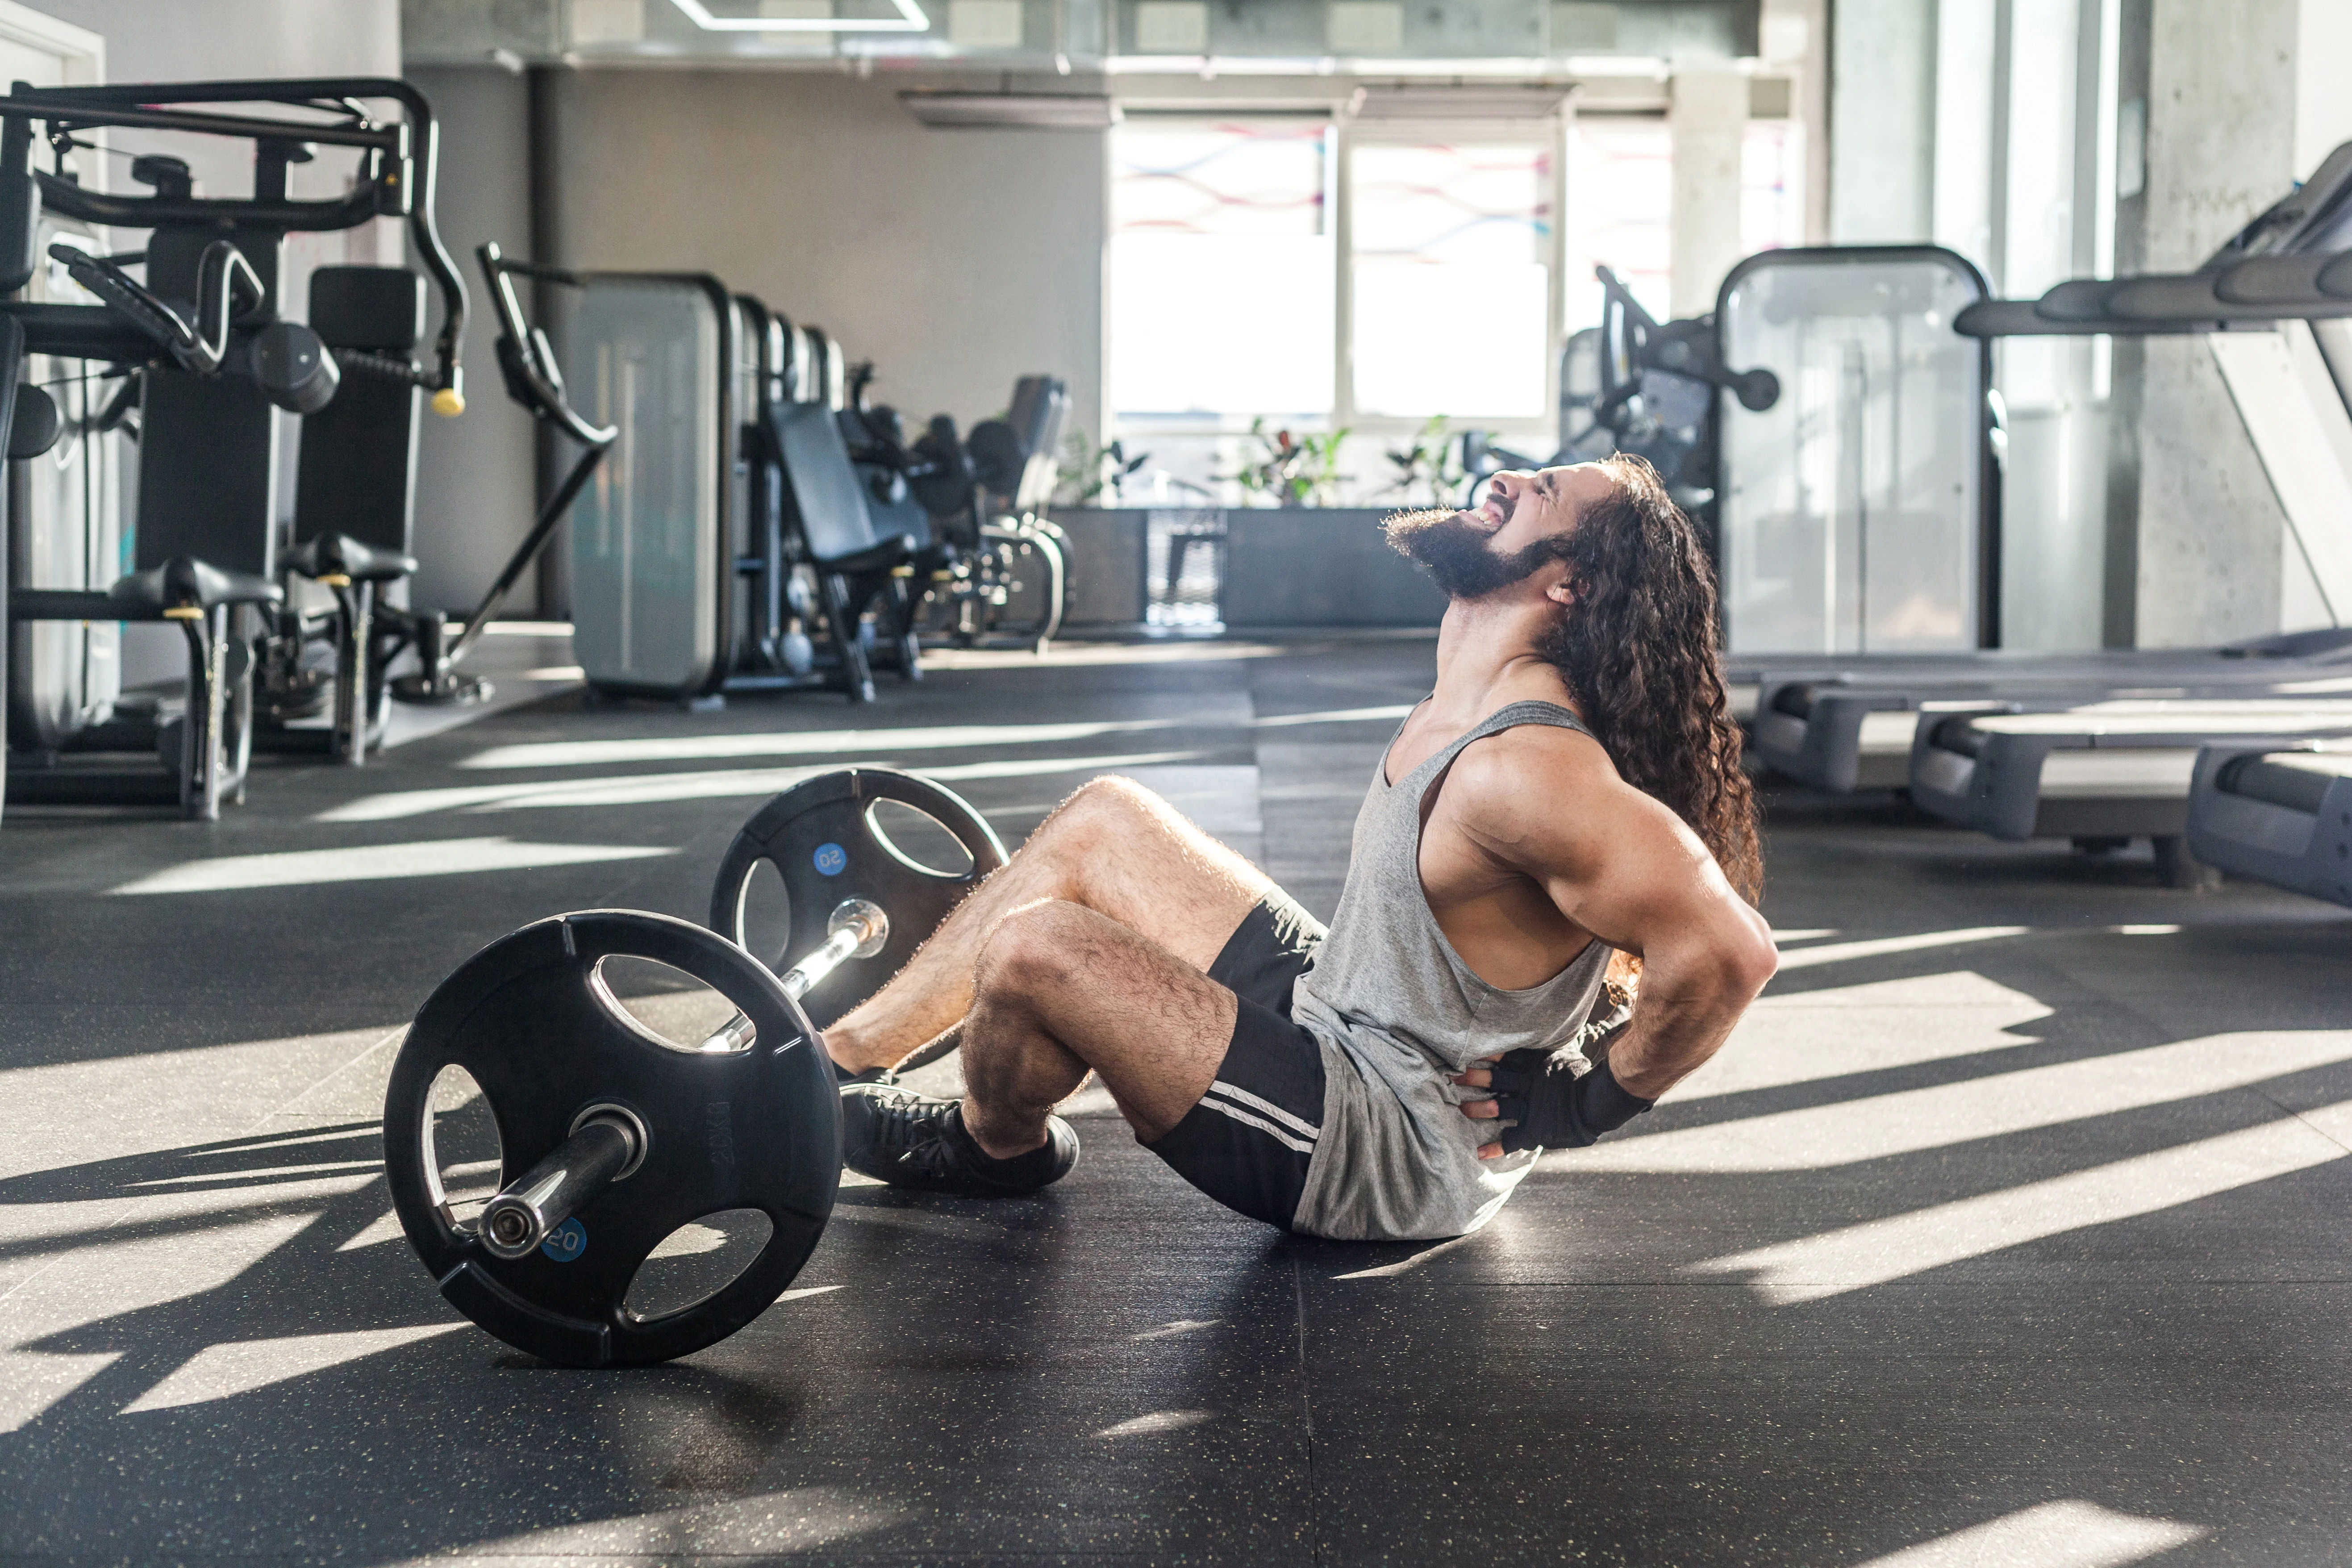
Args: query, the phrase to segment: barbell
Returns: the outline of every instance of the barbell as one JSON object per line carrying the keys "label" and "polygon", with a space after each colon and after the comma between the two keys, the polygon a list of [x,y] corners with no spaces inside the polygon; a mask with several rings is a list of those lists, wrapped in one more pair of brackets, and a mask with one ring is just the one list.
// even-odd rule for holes
{"label": "barbell", "polygon": [[[823,986],[827,1022],[877,990],[1004,853],[983,817],[951,792],[907,773],[860,768],[810,780],[768,803],[736,837],[717,880],[712,931],[667,915],[608,909],[560,915],[528,925],[477,952],[436,989],[414,1020],[392,1072],[384,1116],[386,1176],[406,1236],[450,1304],[499,1338],[543,1360],[564,1365],[645,1364],[694,1352],[738,1331],[775,1301],[807,1261],[829,1217],[842,1167],[836,1081],[805,1000]],[[681,1228],[719,1212],[747,1209],[765,1215],[770,1234],[746,1266],[706,1296],[673,1310],[642,1312],[629,1305],[630,1286],[656,1247]],[[452,1067],[470,1074],[498,1126],[499,1188],[476,1216],[464,1217],[445,1186],[435,1139],[434,1088]],[[604,967],[624,957],[663,963],[707,985],[731,1005],[731,1016],[690,1047],[646,1027],[614,994]],[[762,861],[782,873],[800,959],[778,973],[744,947],[749,884]],[[968,868],[944,870],[918,862],[874,820],[883,800],[911,805],[940,823],[971,857]]]}

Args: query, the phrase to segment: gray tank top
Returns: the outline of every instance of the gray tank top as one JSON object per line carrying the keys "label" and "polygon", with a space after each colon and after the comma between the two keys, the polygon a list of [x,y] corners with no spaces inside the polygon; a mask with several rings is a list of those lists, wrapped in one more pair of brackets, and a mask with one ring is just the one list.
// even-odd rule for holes
{"label": "gray tank top", "polygon": [[1353,1238],[1410,1238],[1463,1234],[1490,1218],[1536,1158],[1532,1150],[1482,1163],[1475,1152],[1489,1132],[1458,1113],[1458,1102],[1479,1096],[1447,1081],[1472,1060],[1518,1048],[1555,1049],[1575,1037],[1598,996],[1612,950],[1596,940],[1555,976],[1531,988],[1507,991],[1478,977],[1456,953],[1430,910],[1417,870],[1423,804],[1464,747],[1520,724],[1545,724],[1591,733],[1571,711],[1555,703],[1523,700],[1500,709],[1391,784],[1385,748],[1355,826],[1349,866],[1338,909],[1312,967],[1296,984],[1292,1016],[1317,1036],[1326,1057],[1326,1117],[1295,1226],[1314,1234]]}

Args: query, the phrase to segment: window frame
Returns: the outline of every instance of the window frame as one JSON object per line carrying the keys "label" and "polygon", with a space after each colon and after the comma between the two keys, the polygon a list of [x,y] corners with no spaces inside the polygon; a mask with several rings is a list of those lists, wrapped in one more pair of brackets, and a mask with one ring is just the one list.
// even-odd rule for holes
{"label": "window frame", "polygon": [[1558,423],[1559,354],[1565,323],[1565,231],[1567,113],[1557,113],[1538,119],[1454,121],[1437,119],[1362,122],[1347,116],[1337,122],[1335,246],[1339,276],[1336,281],[1337,328],[1333,426],[1367,437],[1412,435],[1428,424],[1425,416],[1368,414],[1358,409],[1354,383],[1355,258],[1353,239],[1354,153],[1359,146],[1420,146],[1441,142],[1451,145],[1544,147],[1549,154],[1549,233],[1544,259],[1548,269],[1544,399],[1539,410],[1524,419],[1448,418],[1449,426],[1484,426],[1511,436],[1555,429]]}
{"label": "window frame", "polygon": [[[1549,155],[1549,232],[1544,258],[1548,272],[1543,406],[1523,420],[1448,416],[1450,428],[1486,428],[1500,432],[1507,443],[1549,443],[1557,428],[1560,346],[1565,330],[1568,110],[1539,118],[1456,120],[1436,118],[1363,122],[1338,108],[1327,114],[1266,110],[1237,113],[1212,110],[1152,112],[1151,121],[1287,124],[1318,119],[1328,127],[1323,204],[1333,241],[1334,321],[1333,405],[1328,416],[1277,416],[1286,423],[1307,428],[1346,429],[1353,438],[1412,436],[1427,425],[1426,417],[1363,413],[1357,405],[1354,383],[1354,274],[1352,174],[1357,146],[1452,144],[1542,148]],[[1105,230],[1102,350],[1103,426],[1113,435],[1224,438],[1245,434],[1255,411],[1226,411],[1196,418],[1129,413],[1113,405],[1112,296],[1118,283],[1111,268],[1111,229]],[[1105,156],[1106,216],[1113,210],[1109,186],[1116,178],[1116,158]]]}

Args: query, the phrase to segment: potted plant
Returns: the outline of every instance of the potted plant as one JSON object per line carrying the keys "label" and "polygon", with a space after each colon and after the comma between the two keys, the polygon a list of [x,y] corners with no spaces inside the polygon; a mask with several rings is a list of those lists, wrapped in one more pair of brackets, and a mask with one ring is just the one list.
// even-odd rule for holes
{"label": "potted plant", "polygon": [[1254,418],[1249,434],[1258,446],[1258,452],[1234,474],[1225,477],[1239,484],[1248,504],[1300,507],[1335,505],[1340,477],[1338,468],[1339,447],[1349,433],[1345,428],[1327,433],[1295,433],[1286,428],[1267,433],[1264,417]]}

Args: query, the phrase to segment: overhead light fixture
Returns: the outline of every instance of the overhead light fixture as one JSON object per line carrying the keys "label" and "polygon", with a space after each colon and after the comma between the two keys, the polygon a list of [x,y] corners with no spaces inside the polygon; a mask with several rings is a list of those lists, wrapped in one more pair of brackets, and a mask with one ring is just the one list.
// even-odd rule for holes
{"label": "overhead light fixture", "polygon": [[912,90],[900,93],[900,100],[921,123],[933,128],[998,128],[1099,131],[1119,122],[1122,117],[1117,103],[1107,95]]}
{"label": "overhead light fixture", "polygon": [[671,0],[675,5],[701,29],[717,32],[838,33],[919,33],[930,31],[930,21],[916,0],[889,0],[899,15],[894,18],[791,17],[715,16],[700,0]]}

